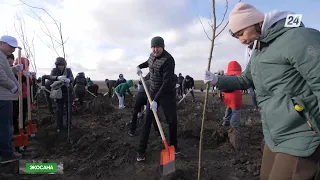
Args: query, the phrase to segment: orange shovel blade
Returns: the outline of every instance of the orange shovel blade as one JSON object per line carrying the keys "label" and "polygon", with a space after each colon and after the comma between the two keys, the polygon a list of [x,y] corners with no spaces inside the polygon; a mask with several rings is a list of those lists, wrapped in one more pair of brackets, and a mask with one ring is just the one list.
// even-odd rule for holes
{"label": "orange shovel blade", "polygon": [[167,175],[175,171],[175,150],[174,146],[169,146],[169,147],[161,151],[160,156],[160,171],[162,174],[163,175]]}
{"label": "orange shovel blade", "polygon": [[23,129],[20,129],[20,134],[15,136],[14,139],[14,146],[17,147],[27,146],[28,142],[28,135],[26,134],[24,134]]}
{"label": "orange shovel blade", "polygon": [[26,127],[27,131],[28,136],[29,135],[36,134],[37,130],[36,124],[32,123],[32,122],[30,119],[28,122],[28,126]]}

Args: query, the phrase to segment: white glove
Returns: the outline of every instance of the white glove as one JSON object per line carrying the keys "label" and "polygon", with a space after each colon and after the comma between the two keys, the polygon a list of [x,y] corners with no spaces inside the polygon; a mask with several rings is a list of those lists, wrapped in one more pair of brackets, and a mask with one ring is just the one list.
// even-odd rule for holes
{"label": "white glove", "polygon": [[138,66],[136,69],[136,72],[138,76],[142,75],[142,72],[140,68]]}
{"label": "white glove", "polygon": [[180,84],[176,84],[176,88],[179,88],[180,86]]}
{"label": "white glove", "polygon": [[85,86],[85,89],[88,90],[88,86]]}
{"label": "white glove", "polygon": [[23,64],[18,64],[13,67],[18,71],[19,70],[23,70]]}
{"label": "white glove", "polygon": [[63,80],[67,77],[65,76],[59,76],[58,75],[57,80],[61,81],[65,81]]}
{"label": "white glove", "polygon": [[18,92],[18,88],[19,87],[15,86],[11,89],[9,90],[14,94]]}
{"label": "white glove", "polygon": [[157,111],[157,106],[158,108],[157,103],[156,101],[152,101],[151,106],[150,104],[150,109],[153,110]]}
{"label": "white glove", "polygon": [[30,76],[30,72],[24,71],[23,74],[25,77],[29,77]]}
{"label": "white glove", "polygon": [[183,94],[183,98],[187,97],[186,96],[186,94]]}
{"label": "white glove", "polygon": [[70,83],[71,80],[69,78],[65,78],[63,81],[66,83]]}
{"label": "white glove", "polygon": [[42,90],[45,90],[47,88],[44,86],[40,86],[41,91]]}
{"label": "white glove", "polygon": [[216,85],[218,81],[218,75],[217,77],[214,73],[207,71],[205,71],[204,76],[204,82],[205,84],[210,83],[213,85]]}

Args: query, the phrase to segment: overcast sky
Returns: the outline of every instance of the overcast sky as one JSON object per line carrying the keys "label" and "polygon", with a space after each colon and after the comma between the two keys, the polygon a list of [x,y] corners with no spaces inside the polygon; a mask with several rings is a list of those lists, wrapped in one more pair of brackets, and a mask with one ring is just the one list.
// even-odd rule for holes
{"label": "overcast sky", "polygon": [[[33,6],[42,7],[46,9],[52,17],[61,22],[62,26],[63,38],[68,39],[65,45],[66,57],[69,66],[75,75],[79,72],[83,72],[93,80],[116,79],[121,72],[128,79],[138,79],[134,68],[139,64],[147,60],[151,50],[150,41],[153,36],[162,36],[165,41],[166,50],[172,54],[176,63],[176,74],[190,75],[196,79],[202,79],[203,72],[207,68],[210,44],[197,17],[199,15],[210,36],[211,32],[209,26],[211,7],[211,0],[92,0],[88,1],[80,0],[25,0],[24,2]],[[25,24],[25,34],[31,43],[34,36],[35,56],[38,76],[49,74],[54,65],[55,58],[58,56],[56,52],[51,49],[51,40],[48,35],[48,28],[57,41],[60,33],[52,20],[43,10],[33,9],[23,4],[18,0],[1,0],[0,13],[1,19],[0,30],[3,35],[7,34],[19,38],[16,29],[20,27],[22,20]],[[320,13],[317,8],[320,7],[320,3],[316,0],[284,0],[278,1],[274,0],[264,1],[248,0],[243,2],[251,3],[264,13],[275,9],[282,10],[287,10],[303,14],[303,22],[309,27],[320,29],[319,17]],[[226,69],[229,60],[237,60],[245,69],[245,47],[229,35],[225,30],[217,39],[211,70]],[[222,17],[225,6],[225,0],[217,0],[217,10],[218,24]],[[61,46],[54,40],[58,54],[63,57]],[[233,0],[229,2],[229,12],[237,1]],[[46,27],[43,22],[46,22]]]}

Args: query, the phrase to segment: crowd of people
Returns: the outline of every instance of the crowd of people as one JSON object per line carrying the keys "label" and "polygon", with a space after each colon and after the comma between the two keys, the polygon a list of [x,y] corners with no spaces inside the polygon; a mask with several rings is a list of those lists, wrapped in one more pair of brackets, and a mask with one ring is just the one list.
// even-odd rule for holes
{"label": "crowd of people", "polygon": [[[253,107],[261,112],[261,119],[265,144],[263,153],[260,176],[260,180],[276,180],[295,179],[308,180],[319,178],[320,174],[320,137],[319,133],[320,119],[320,51],[311,51],[320,47],[320,34],[317,30],[305,27],[303,23],[296,27],[289,27],[285,26],[287,16],[290,12],[273,11],[269,13],[260,12],[252,5],[240,2],[236,4],[229,16],[230,35],[237,39],[249,49],[249,62],[243,71],[239,63],[234,60],[229,61],[227,70],[216,72],[205,71],[203,79],[205,84],[210,83],[227,106],[222,126],[230,126],[239,131],[243,91],[249,90],[252,97]],[[184,98],[190,93],[193,101],[195,101],[194,93],[195,87],[194,79],[188,74],[184,78],[180,72],[178,77],[175,73],[175,58],[166,50],[164,40],[160,35],[151,39],[151,52],[149,58],[136,67],[136,74],[147,83],[137,82],[137,93],[133,95],[129,89],[134,86],[133,80],[126,80],[121,73],[118,80],[104,80],[109,90],[108,95],[111,99],[115,93],[119,101],[119,109],[125,108],[124,103],[126,94],[134,96],[135,102],[128,134],[132,137],[136,136],[137,118],[143,117],[144,121],[140,135],[137,161],[145,161],[151,125],[153,124],[156,132],[160,135],[152,110],[157,111],[161,105],[169,127],[169,145],[175,146],[175,153],[180,154],[177,136],[177,125],[176,98]],[[18,134],[17,119],[17,105],[18,95],[22,90],[25,104],[26,90],[25,81],[29,78],[32,83],[32,78],[28,70],[24,69],[29,61],[24,57],[20,63],[11,55],[18,46],[16,38],[9,36],[2,36],[0,40],[0,113],[1,120],[0,127],[0,154],[2,160],[12,159],[22,157],[12,147],[11,142],[13,126],[14,134]],[[97,95],[98,87],[82,72],[77,74],[75,79],[65,59],[58,56],[50,75],[42,76],[40,89],[50,91],[48,98],[55,99],[57,106],[57,132],[71,126],[71,121],[64,126],[63,117],[66,108],[68,116],[67,121],[71,117],[72,105],[75,99],[82,105],[85,92],[90,88],[92,93]],[[16,74],[20,69],[23,73],[22,86],[18,83]],[[149,68],[149,73],[144,76],[141,71],[145,68]],[[148,102],[146,91],[150,93],[152,102]],[[24,108],[23,118],[25,120],[26,112]],[[34,82],[32,86],[38,86]]]}

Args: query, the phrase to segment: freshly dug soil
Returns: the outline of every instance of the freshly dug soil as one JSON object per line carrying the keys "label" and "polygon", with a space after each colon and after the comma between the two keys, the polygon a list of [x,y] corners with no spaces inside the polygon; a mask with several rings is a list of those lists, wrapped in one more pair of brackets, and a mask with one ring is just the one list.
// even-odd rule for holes
{"label": "freshly dug soil", "polygon": [[[104,109],[91,112],[90,108],[83,108],[73,113],[73,127],[68,141],[67,131],[55,132],[55,116],[51,116],[45,105],[41,105],[33,117],[38,120],[38,127],[39,131],[34,138],[30,138],[28,149],[23,154],[25,159],[50,160],[64,163],[64,175],[18,175],[18,162],[0,165],[0,179],[30,179],[35,180],[39,179],[51,180],[49,179],[88,180],[92,179],[111,180],[156,180],[160,179],[185,180],[193,180],[197,178],[199,138],[204,98],[204,93],[196,93],[196,100],[193,104],[190,98],[180,104],[177,109],[178,117],[178,140],[182,153],[176,156],[176,172],[165,177],[161,176],[159,169],[159,158],[160,152],[163,148],[161,141],[152,128],[148,145],[146,161],[142,163],[136,161],[137,149],[139,142],[139,136],[143,120],[138,121],[137,137],[131,137],[127,134],[128,130],[127,125],[131,119],[133,99],[127,95],[125,102],[126,108],[121,110],[117,109],[118,105],[116,97],[111,100],[107,97],[99,97],[99,102]],[[258,112],[253,111],[249,95],[243,95],[244,102],[250,102],[243,105],[241,123],[238,131],[221,126],[225,108],[224,104],[210,96],[204,128],[202,163],[202,179],[211,180],[258,180],[261,157],[261,149],[262,133],[260,120]],[[166,136],[168,137],[167,126],[163,113],[161,119]],[[93,100],[92,96],[87,98]]]}

